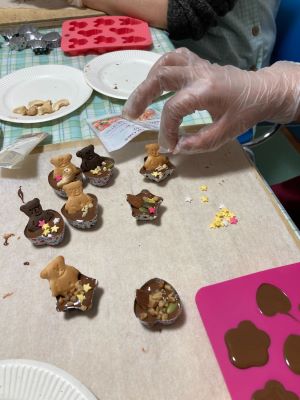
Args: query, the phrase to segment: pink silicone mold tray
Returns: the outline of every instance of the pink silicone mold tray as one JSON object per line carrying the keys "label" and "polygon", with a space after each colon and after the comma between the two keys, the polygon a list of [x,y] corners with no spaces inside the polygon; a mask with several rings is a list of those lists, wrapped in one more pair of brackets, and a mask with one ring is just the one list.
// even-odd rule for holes
{"label": "pink silicone mold tray", "polygon": [[64,52],[70,55],[79,55],[92,52],[98,54],[112,51],[128,49],[149,49],[152,45],[152,39],[148,24],[142,20],[121,16],[105,16],[101,17],[96,17],[72,20],[64,21],[62,27],[62,38],[61,47]]}
{"label": "pink silicone mold tray", "polygon": [[[196,296],[196,303],[226,383],[233,400],[274,399],[300,399],[300,371],[296,372],[287,365],[292,363],[300,363],[300,311],[299,307],[300,301],[300,263],[290,265],[261,272],[209,286],[200,289]],[[268,348],[268,354],[269,358],[266,364],[262,366],[254,366],[243,369],[237,368],[230,359],[230,353],[225,342],[225,335],[229,330],[236,329],[241,322],[246,320],[251,322],[260,330],[265,332],[270,337],[270,344]],[[277,287],[283,295],[287,296],[290,302],[290,310],[284,309],[272,316],[267,316],[258,305],[260,301],[256,294],[263,292],[257,290],[267,286]],[[268,393],[268,395],[253,397],[254,393],[263,390],[268,381],[279,381],[285,389],[277,389],[276,395]],[[291,354],[293,359],[287,360],[285,348],[288,338],[292,338],[296,343]],[[248,349],[251,355],[260,348],[257,344],[252,346],[248,343]],[[280,309],[281,294],[273,304],[275,308]],[[263,298],[268,304],[273,297],[269,294]],[[285,391],[294,393],[294,397],[288,397]],[[244,333],[241,337],[243,342],[245,337]]]}

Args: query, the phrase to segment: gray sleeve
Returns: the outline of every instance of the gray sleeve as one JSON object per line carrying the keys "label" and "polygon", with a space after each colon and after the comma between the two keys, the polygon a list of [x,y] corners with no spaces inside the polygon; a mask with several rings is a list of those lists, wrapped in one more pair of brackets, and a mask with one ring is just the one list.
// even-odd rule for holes
{"label": "gray sleeve", "polygon": [[196,39],[200,39],[206,32],[209,28],[217,25],[217,18],[224,15],[231,10],[232,10],[235,4],[239,0],[169,0],[168,9],[168,29],[170,36],[170,38],[176,40],[189,38]]}

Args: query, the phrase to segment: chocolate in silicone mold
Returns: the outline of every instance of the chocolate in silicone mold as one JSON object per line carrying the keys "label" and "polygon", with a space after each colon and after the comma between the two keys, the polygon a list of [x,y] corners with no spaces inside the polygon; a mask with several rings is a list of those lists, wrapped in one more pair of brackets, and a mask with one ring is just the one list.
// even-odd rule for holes
{"label": "chocolate in silicone mold", "polygon": [[300,336],[298,335],[289,335],[284,344],[284,356],[286,363],[288,366],[295,374],[300,375]]}
{"label": "chocolate in silicone mold", "polygon": [[270,381],[268,381],[265,386],[264,389],[256,391],[253,395],[251,399],[252,400],[299,400],[299,397],[294,393],[290,391],[287,391],[283,385],[279,382],[274,380]]}
{"label": "chocolate in silicone mold", "polygon": [[152,44],[152,37],[147,23],[143,21],[129,17],[111,16],[105,16],[101,17],[93,17],[80,20],[69,20],[64,22],[62,26],[62,38],[61,47],[64,52],[70,55],[75,55],[84,54],[88,52],[93,52],[99,54],[111,51],[126,49],[149,49]]}
{"label": "chocolate in silicone mold", "polygon": [[260,310],[264,315],[269,316],[274,316],[277,314],[284,314],[289,315],[291,308],[291,303],[289,299],[285,293],[277,287],[272,284],[264,283],[257,288],[256,297],[257,304]]}

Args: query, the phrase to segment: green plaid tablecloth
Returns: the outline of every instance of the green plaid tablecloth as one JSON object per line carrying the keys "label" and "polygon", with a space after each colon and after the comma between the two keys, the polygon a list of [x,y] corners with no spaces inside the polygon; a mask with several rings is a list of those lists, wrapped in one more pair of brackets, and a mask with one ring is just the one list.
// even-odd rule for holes
{"label": "green plaid tablecloth", "polygon": [[[109,113],[120,113],[124,102],[120,100],[113,99],[95,92],[93,92],[91,99],[79,109],[67,116],[54,121],[36,124],[18,124],[0,121],[0,125],[3,132],[2,148],[12,143],[21,135],[27,133],[44,131],[50,134],[43,144],[52,143],[57,143],[90,138],[95,136],[88,126],[87,119],[99,118]],[[95,55],[79,56],[68,56],[64,54],[60,48],[52,50],[49,55],[36,56],[30,48],[23,51],[10,51],[8,46],[3,46],[0,49],[0,61],[1,69],[0,74],[1,78],[17,70],[31,66],[49,64],[61,64],[68,65],[83,70],[85,64],[95,57]],[[174,49],[173,45],[169,39],[167,33],[161,30],[151,28],[154,45],[152,51],[159,53],[164,53]],[[206,123],[210,123],[211,119],[208,113],[204,112],[197,112],[191,116],[185,117],[184,124],[187,125]],[[165,99],[155,103],[155,108],[161,112]],[[52,31],[52,30],[41,29],[40,31],[44,33]]]}

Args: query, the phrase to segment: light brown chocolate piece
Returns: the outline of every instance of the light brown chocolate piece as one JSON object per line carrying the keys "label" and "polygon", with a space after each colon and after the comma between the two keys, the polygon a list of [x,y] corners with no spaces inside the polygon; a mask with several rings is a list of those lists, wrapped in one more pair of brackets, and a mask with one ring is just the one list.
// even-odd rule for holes
{"label": "light brown chocolate piece", "polygon": [[299,400],[299,397],[294,393],[286,390],[282,384],[280,382],[272,380],[267,382],[264,389],[256,391],[252,396],[251,400]]}
{"label": "light brown chocolate piece", "polygon": [[53,179],[57,176],[61,176],[62,177],[64,173],[64,170],[67,169],[69,170],[69,174],[72,173],[75,179],[75,177],[80,171],[80,169],[70,162],[72,158],[72,154],[66,154],[62,155],[51,158],[50,163],[55,166],[53,173]]}
{"label": "light brown chocolate piece", "polygon": [[298,335],[290,335],[286,340],[284,346],[284,357],[287,364],[290,369],[296,374],[300,375],[300,336]]}
{"label": "light brown chocolate piece", "polygon": [[289,299],[283,291],[277,287],[271,284],[264,283],[257,288],[256,297],[256,301],[259,308],[262,313],[267,316],[273,316],[277,314],[286,314],[288,315],[291,309],[291,303]]}
{"label": "light brown chocolate piece", "polygon": [[137,318],[146,326],[151,327],[158,323],[165,325],[168,325],[176,321],[182,311],[182,305],[179,296],[173,287],[165,281],[158,278],[154,278],[144,284],[140,289],[136,290],[136,296],[134,304],[134,311]]}
{"label": "light brown chocolate piece", "polygon": [[236,367],[240,369],[244,369],[256,366],[262,366],[268,363],[269,358],[268,349],[270,345],[270,338],[264,331],[260,330],[250,321],[245,320],[239,323],[238,327],[227,331],[225,335],[225,341],[228,351],[231,363]]}
{"label": "light brown chocolate piece", "polygon": [[149,144],[145,146],[146,151],[147,153],[147,157],[144,163],[144,167],[146,171],[151,171],[164,164],[168,164],[168,157],[165,156],[159,153],[159,145],[156,143],[152,144]]}
{"label": "light brown chocolate piece", "polygon": [[86,207],[93,206],[93,202],[91,197],[83,192],[83,186],[81,181],[75,181],[63,186],[63,190],[67,193],[68,199],[65,205],[65,210],[70,214],[75,214],[80,211],[84,208]]}
{"label": "light brown chocolate piece", "polygon": [[61,296],[65,296],[73,291],[78,280],[79,271],[75,268],[71,266],[66,265],[65,261],[63,256],[58,256],[54,259],[41,271],[40,276],[43,279],[48,279],[52,293],[53,297]]}

